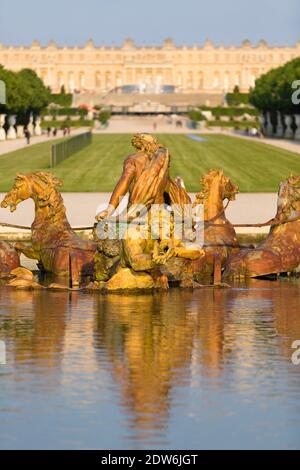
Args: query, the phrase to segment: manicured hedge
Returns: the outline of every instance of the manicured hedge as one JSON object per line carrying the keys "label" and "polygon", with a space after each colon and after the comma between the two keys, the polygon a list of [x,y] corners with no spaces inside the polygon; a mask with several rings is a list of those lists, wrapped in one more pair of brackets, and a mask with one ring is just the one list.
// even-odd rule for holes
{"label": "manicured hedge", "polygon": [[252,116],[259,116],[260,112],[256,109],[251,107],[214,107],[202,106],[197,109],[193,109],[188,112],[188,117],[193,121],[199,121],[206,120],[201,111],[210,111],[215,118],[218,119],[222,116],[226,116],[232,119],[242,116],[245,114]]}
{"label": "manicured hedge", "polygon": [[191,121],[201,121],[206,120],[205,116],[201,113],[201,110],[193,109],[188,112],[188,116]]}
{"label": "manicured hedge", "polygon": [[234,93],[227,93],[226,98],[227,104],[230,106],[234,106],[245,105],[249,104],[249,93],[238,93],[232,92]]}
{"label": "manicured hedge", "polygon": [[91,127],[95,124],[92,120],[80,119],[82,120],[74,121],[68,120],[62,121],[58,121],[54,120],[50,121],[43,121],[41,125],[42,129],[46,129],[49,127],[51,128],[55,128],[59,129],[65,127]]}
{"label": "manicured hedge", "polygon": [[257,116],[259,115],[259,111],[253,108],[247,107],[242,108],[238,107],[214,107],[216,108],[211,108],[212,113],[215,117],[224,116],[233,117],[237,117],[241,116],[245,114],[248,114],[252,116]]}
{"label": "manicured hedge", "polygon": [[240,121],[236,121],[232,120],[228,121],[215,120],[213,121],[209,121],[206,125],[213,127],[227,127],[239,129],[254,128],[252,127],[259,128],[259,123],[255,122]]}
{"label": "manicured hedge", "polygon": [[60,94],[51,94],[50,101],[51,103],[56,104],[60,106],[69,107],[72,105],[72,94],[62,93],[58,93]]}
{"label": "manicured hedge", "polygon": [[43,116],[49,115],[54,117],[59,116],[79,116],[83,117],[87,116],[88,112],[88,110],[87,109],[79,108],[49,108],[43,112]]}

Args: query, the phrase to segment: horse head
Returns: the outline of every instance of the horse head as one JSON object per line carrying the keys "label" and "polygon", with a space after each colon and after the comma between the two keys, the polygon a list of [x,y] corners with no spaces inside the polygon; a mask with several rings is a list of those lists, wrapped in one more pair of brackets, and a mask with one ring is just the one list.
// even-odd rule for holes
{"label": "horse head", "polygon": [[25,174],[17,173],[14,184],[10,192],[5,197],[1,203],[1,207],[5,208],[9,207],[11,212],[15,211],[18,204],[30,198],[34,200],[37,208],[48,206],[53,206],[54,202],[57,198],[57,187],[62,185],[61,181],[50,173],[40,172]]}
{"label": "horse head", "polygon": [[222,170],[211,170],[201,178],[201,192],[196,195],[196,203],[201,204],[205,204],[214,203],[218,205],[222,204],[224,199],[226,199],[230,201],[235,200],[235,197],[238,192],[238,186],[233,183],[230,178],[225,176]]}

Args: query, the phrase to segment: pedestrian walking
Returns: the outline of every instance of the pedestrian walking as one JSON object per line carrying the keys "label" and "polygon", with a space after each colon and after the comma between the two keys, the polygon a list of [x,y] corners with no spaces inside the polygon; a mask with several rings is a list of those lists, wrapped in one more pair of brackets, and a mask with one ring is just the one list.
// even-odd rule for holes
{"label": "pedestrian walking", "polygon": [[29,130],[27,128],[24,132],[25,137],[27,141],[28,146],[30,144],[31,134]]}

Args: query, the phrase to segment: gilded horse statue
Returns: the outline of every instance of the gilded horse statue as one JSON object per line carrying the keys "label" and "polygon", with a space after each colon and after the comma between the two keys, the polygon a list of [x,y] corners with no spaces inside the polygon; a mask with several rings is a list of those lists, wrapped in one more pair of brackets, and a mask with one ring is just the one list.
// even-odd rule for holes
{"label": "gilded horse statue", "polygon": [[[202,205],[204,210],[204,221],[197,227],[191,227],[182,234],[183,238],[177,240],[172,233],[172,226],[169,238],[165,239],[158,236],[153,240],[145,235],[137,239],[134,228],[129,229],[126,236],[121,245],[121,259],[115,275],[106,284],[107,288],[120,288],[132,286],[137,287],[143,286],[151,287],[155,286],[166,287],[170,286],[189,287],[199,287],[200,282],[213,280],[215,284],[221,283],[221,272],[229,255],[241,249],[234,228],[225,216],[224,200],[233,201],[239,188],[220,170],[212,170],[201,178],[202,191],[196,195],[195,206]],[[163,150],[160,150],[153,160],[153,166],[158,165],[160,171],[152,171],[150,177],[146,178],[144,184],[140,186],[145,195],[142,200],[149,210],[153,197],[147,186],[160,188],[160,181],[164,181],[169,164]],[[177,179],[171,182],[174,187],[169,193],[171,207],[184,208],[190,208],[188,194],[183,198],[178,188],[180,188],[183,182]],[[136,215],[135,200],[127,213]],[[162,185],[160,190],[165,193],[170,187]],[[188,217],[192,215],[189,210],[184,215]],[[202,231],[202,237],[197,236],[197,231]],[[158,181],[152,181],[155,175]],[[175,220],[178,214],[174,211]],[[205,245],[201,245],[201,237]],[[153,191],[156,196],[157,191]],[[182,224],[182,220],[178,223]]]}
{"label": "gilded horse statue", "polygon": [[31,246],[24,243],[16,243],[15,248],[29,258],[38,260],[41,270],[60,276],[69,277],[73,286],[79,286],[80,277],[94,275],[94,257],[97,248],[95,242],[82,240],[72,229],[66,217],[66,211],[61,194],[58,189],[63,183],[50,173],[40,172],[27,174],[17,174],[13,188],[5,197],[1,203],[1,207],[9,207],[12,213],[19,203],[30,198],[35,202],[35,218],[31,228]]}
{"label": "gilded horse statue", "polygon": [[284,273],[294,272],[299,269],[300,265],[300,176],[290,176],[287,180],[281,183],[278,194],[277,215],[268,223],[271,227],[266,240],[254,249],[249,249],[243,250],[229,258],[224,274],[224,278],[255,277],[260,277]]}
{"label": "gilded horse statue", "polygon": [[201,178],[201,192],[198,193],[194,202],[194,207],[202,205],[204,213],[204,220],[195,227],[196,232],[202,232],[202,236],[197,237],[198,241],[202,238],[203,242],[204,256],[199,256],[192,260],[186,260],[178,258],[171,258],[166,264],[164,271],[176,285],[180,279],[179,286],[189,286],[193,284],[191,281],[201,282],[214,279],[214,283],[217,284],[221,282],[221,271],[225,265],[228,256],[233,252],[237,252],[240,248],[234,228],[226,217],[224,205],[224,200],[233,201],[238,191],[238,187],[227,177],[224,174],[222,170],[211,170]]}

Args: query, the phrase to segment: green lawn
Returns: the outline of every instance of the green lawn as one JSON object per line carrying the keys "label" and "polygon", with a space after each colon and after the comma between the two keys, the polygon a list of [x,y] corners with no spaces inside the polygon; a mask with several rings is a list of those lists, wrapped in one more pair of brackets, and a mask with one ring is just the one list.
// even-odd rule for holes
{"label": "green lawn", "polygon": [[[300,173],[300,155],[255,141],[244,140],[232,137],[220,135],[206,135],[207,142],[197,142],[184,135],[163,134],[158,136],[161,142],[169,148],[172,156],[171,165],[171,176],[183,176],[188,191],[198,191],[200,175],[212,168],[220,168],[237,183],[241,192],[264,192],[277,191],[279,182],[287,177],[290,172]],[[124,157],[133,151],[130,145],[130,135],[118,134],[93,135],[93,144],[79,152],[60,164],[54,169],[54,173],[64,181],[63,191],[88,191],[103,192],[112,190],[121,172]],[[51,142],[46,142],[0,156],[0,191],[4,192],[10,189],[16,173],[42,170],[49,171],[49,163]]]}

